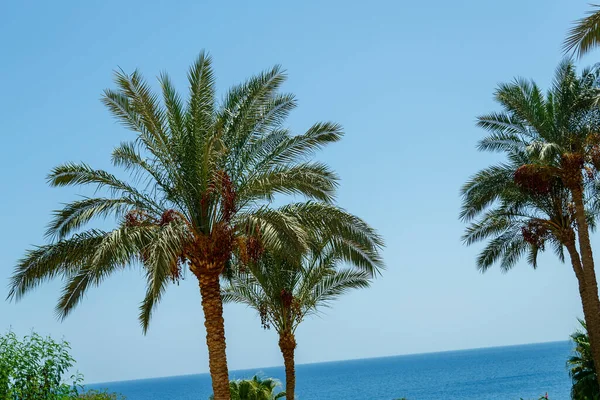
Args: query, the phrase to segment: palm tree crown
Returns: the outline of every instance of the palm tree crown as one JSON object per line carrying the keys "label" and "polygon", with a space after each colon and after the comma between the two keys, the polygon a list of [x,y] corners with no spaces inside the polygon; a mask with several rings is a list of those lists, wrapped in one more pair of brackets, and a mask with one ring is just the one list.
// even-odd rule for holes
{"label": "palm tree crown", "polygon": [[[317,149],[341,138],[341,126],[331,123],[314,124],[305,134],[294,136],[280,125],[297,103],[292,95],[276,92],[286,78],[278,66],[230,90],[221,104],[216,104],[211,59],[202,53],[188,74],[190,88],[189,99],[185,104],[174,89],[167,75],[160,75],[163,105],[137,71],[130,75],[118,71],[115,78],[119,90],[105,90],[103,101],[113,115],[137,135],[135,141],[123,143],[113,151],[113,164],[130,172],[130,180],[122,180],[108,172],[94,169],[88,165],[68,163],[55,168],[48,177],[51,186],[91,185],[109,196],[88,198],[70,203],[56,213],[47,231],[52,243],[32,249],[20,262],[13,277],[9,297],[19,298],[44,280],[60,276],[68,280],[56,311],[63,317],[78,303],[89,286],[98,284],[116,270],[141,261],[147,274],[148,290],[141,308],[140,319],[145,331],[153,308],[170,282],[179,279],[182,266],[188,265],[197,274],[220,268],[227,262],[237,236],[246,237],[260,231],[262,241],[276,247],[302,241],[301,233],[288,209],[272,210],[264,206],[276,193],[301,194],[317,200],[331,201],[337,182],[337,176],[323,164],[304,161]],[[79,230],[94,219],[115,216],[120,221],[114,230]]]}
{"label": "palm tree crown", "polygon": [[[377,247],[368,248],[368,244],[359,244],[358,249],[367,248],[367,257],[361,254],[362,262],[357,260],[358,254],[350,255],[333,241],[316,243],[312,250],[302,257],[292,258],[268,252],[262,255],[258,262],[240,266],[223,287],[223,302],[234,302],[248,305],[259,313],[264,328],[274,327],[277,332],[288,332],[293,334],[304,318],[317,312],[321,306],[326,306],[348,290],[368,287],[373,276],[383,265],[377,253]],[[348,268],[340,269],[340,263],[354,259],[358,265],[370,266],[362,269]],[[377,242],[381,241],[376,235],[373,239]]]}
{"label": "palm tree crown", "polygon": [[[565,233],[572,231],[574,224],[574,216],[568,193],[558,181],[553,182],[545,189],[543,195],[530,190],[522,190],[521,182],[514,180],[524,170],[523,166],[530,165],[531,159],[527,152],[514,150],[508,154],[509,161],[484,169],[471,178],[463,187],[463,207],[460,218],[470,222],[463,237],[464,242],[468,245],[489,239],[477,259],[477,266],[483,272],[497,262],[503,271],[511,269],[522,256],[526,256],[529,263],[536,269],[539,251],[544,251],[548,245],[555,251],[561,261],[565,261],[562,238]],[[535,178],[532,182],[544,184]]]}
{"label": "palm tree crown", "polygon": [[571,62],[564,62],[558,69],[553,87],[545,97],[535,83],[523,80],[501,85],[495,94],[504,111],[479,117],[478,125],[491,133],[478,143],[480,150],[506,153],[507,161],[487,168],[474,175],[462,188],[463,202],[461,219],[471,222],[463,238],[467,245],[490,238],[478,259],[478,268],[485,270],[498,260],[503,270],[511,268],[522,255],[528,254],[528,262],[537,267],[537,255],[548,243],[563,261],[565,240],[571,240],[576,228],[576,216],[570,188],[584,170],[587,217],[588,224],[594,224],[593,216],[598,212],[598,204],[593,195],[597,188],[596,171],[600,164],[596,134],[600,122],[598,108],[593,105],[596,94],[597,71],[585,70],[578,78]]}
{"label": "palm tree crown", "polygon": [[[255,309],[259,313],[263,327],[268,330],[272,325],[279,334],[279,346],[283,356],[286,375],[286,398],[291,400],[295,399],[295,367],[294,354],[296,346],[295,331],[306,316],[316,313],[320,307],[325,306],[350,289],[369,287],[370,280],[383,266],[379,251],[383,245],[381,238],[364,221],[332,206],[328,215],[341,215],[335,220],[347,220],[349,229],[339,230],[332,234],[330,229],[319,228],[313,224],[308,229],[313,233],[306,252],[289,253],[270,249],[249,262],[243,257],[238,257],[222,293],[223,301],[241,303]],[[339,268],[343,262],[352,264],[354,268]]]}

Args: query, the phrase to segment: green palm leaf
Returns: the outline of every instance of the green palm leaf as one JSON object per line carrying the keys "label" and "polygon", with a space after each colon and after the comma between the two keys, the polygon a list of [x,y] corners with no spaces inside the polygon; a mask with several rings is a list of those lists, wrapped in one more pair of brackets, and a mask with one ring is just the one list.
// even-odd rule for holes
{"label": "green palm leaf", "polygon": [[597,10],[600,6],[596,5],[592,5],[595,9],[588,12],[588,17],[583,18],[575,22],[563,44],[563,48],[566,53],[572,52],[580,57],[597,47],[600,40],[600,11]]}

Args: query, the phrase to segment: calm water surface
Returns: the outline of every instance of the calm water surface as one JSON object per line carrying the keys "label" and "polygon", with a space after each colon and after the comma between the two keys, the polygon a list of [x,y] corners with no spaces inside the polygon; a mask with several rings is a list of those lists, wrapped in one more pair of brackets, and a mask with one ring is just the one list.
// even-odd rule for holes
{"label": "calm water surface", "polygon": [[[571,352],[571,342],[550,343],[413,355],[302,365],[297,365],[297,400],[392,400],[403,396],[411,400],[501,400],[536,399],[547,391],[551,400],[569,400],[570,381],[565,363]],[[209,376],[205,374],[109,383],[90,386],[96,388],[106,388],[126,395],[128,400],[206,400],[211,393]],[[231,372],[232,378],[247,378],[257,373],[284,381],[283,367]]]}

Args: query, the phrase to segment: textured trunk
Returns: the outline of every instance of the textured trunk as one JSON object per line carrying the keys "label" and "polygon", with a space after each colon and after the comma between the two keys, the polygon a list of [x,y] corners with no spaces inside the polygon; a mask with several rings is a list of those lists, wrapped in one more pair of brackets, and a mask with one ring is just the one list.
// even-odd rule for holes
{"label": "textured trunk", "polygon": [[296,344],[294,334],[289,332],[280,333],[279,344],[284,360],[286,379],[286,400],[294,400],[295,392],[295,366],[294,355]]}
{"label": "textured trunk", "polygon": [[595,294],[596,301],[600,303],[598,299],[598,289],[593,256],[589,234],[589,229],[585,213],[585,209],[581,185],[577,185],[572,191],[573,200],[575,205],[576,220],[578,228],[577,231],[578,235],[579,247],[581,254],[581,264],[582,264],[586,281],[586,287],[591,290],[593,294]]}
{"label": "textured trunk", "polygon": [[[585,213],[585,209],[583,187],[583,180],[581,168],[583,167],[583,158],[575,154],[572,154],[563,156],[563,181],[570,190],[575,208],[575,217],[577,224],[577,235],[585,285],[584,299],[582,299],[590,344],[590,348],[597,371],[600,371],[600,300],[598,296],[598,288],[593,256],[589,235],[589,229]],[[600,373],[597,378],[600,386]]]}
{"label": "textured trunk", "polygon": [[[596,369],[596,371],[600,371],[600,302],[598,302],[598,295],[597,288],[590,294],[590,289],[586,282],[585,268],[582,268],[582,263],[573,238],[566,245],[571,261],[574,270],[578,281],[580,295],[582,302],[582,308],[587,328],[591,351]],[[598,384],[600,385],[600,373],[597,377]]]}
{"label": "textured trunk", "polygon": [[229,378],[226,354],[226,345],[224,327],[223,308],[220,290],[219,278],[220,274],[216,273],[200,274],[199,280],[203,311],[205,316],[206,338],[209,356],[209,368],[211,376],[214,396],[214,400],[230,400]]}

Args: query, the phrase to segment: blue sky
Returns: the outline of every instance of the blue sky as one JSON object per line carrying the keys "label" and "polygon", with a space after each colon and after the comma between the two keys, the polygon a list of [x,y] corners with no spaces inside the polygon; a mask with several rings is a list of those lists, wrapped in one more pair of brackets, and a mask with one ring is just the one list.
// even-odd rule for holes
{"label": "blue sky", "polygon": [[[560,45],[571,22],[589,9],[585,1],[378,1],[344,1],[200,2],[196,1],[0,2],[0,47],[2,51],[0,105],[0,172],[2,180],[0,247],[0,299],[6,294],[6,284],[16,261],[30,245],[44,243],[44,231],[52,211],[77,194],[71,189],[49,189],[44,180],[51,167],[66,161],[83,161],[109,170],[111,148],[134,135],[113,121],[98,99],[103,89],[112,87],[112,71],[119,66],[128,72],[138,67],[150,80],[166,69],[183,92],[186,70],[202,48],[212,53],[220,93],[250,75],[278,63],[286,67],[290,78],[284,89],[296,94],[300,104],[287,123],[298,133],[316,121],[333,120],[344,125],[347,137],[318,156],[333,166],[343,178],[338,203],[375,226],[386,239],[385,260],[389,268],[371,289],[349,294],[320,316],[305,322],[298,332],[297,362],[302,363],[566,339],[577,325],[576,318],[581,314],[576,282],[571,269],[547,254],[536,272],[522,263],[506,275],[495,269],[481,275],[475,268],[476,247],[466,249],[459,240],[464,226],[458,219],[460,186],[472,173],[496,160],[494,155],[477,153],[474,146],[483,133],[473,126],[477,115],[497,109],[491,97],[497,84],[519,75],[533,78],[546,87],[561,56]],[[191,279],[169,289],[155,316],[148,335],[144,337],[136,319],[144,289],[141,271],[128,270],[113,276],[101,287],[90,291],[84,303],[62,324],[55,319],[53,308],[61,287],[57,281],[43,286],[17,304],[0,301],[0,331],[10,328],[23,335],[31,330],[69,339],[80,370],[91,382],[207,372],[203,321],[197,284]],[[253,311],[234,305],[225,308],[229,363],[232,369],[263,367],[282,364],[274,331],[263,331]],[[580,61],[583,66],[596,61],[598,52]]]}

